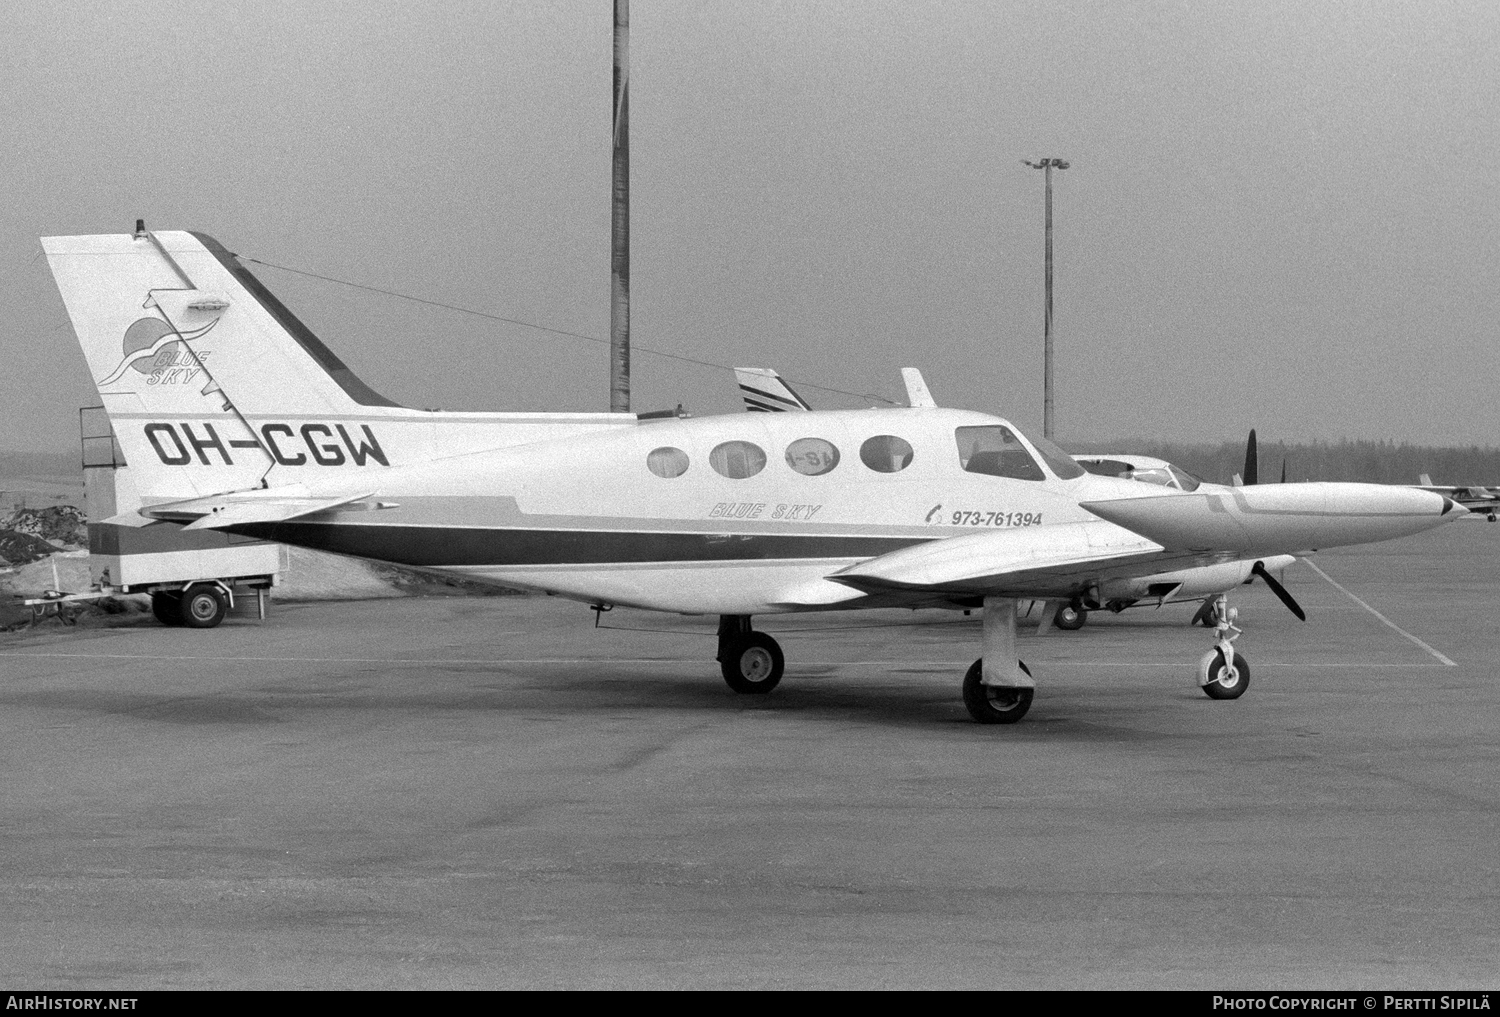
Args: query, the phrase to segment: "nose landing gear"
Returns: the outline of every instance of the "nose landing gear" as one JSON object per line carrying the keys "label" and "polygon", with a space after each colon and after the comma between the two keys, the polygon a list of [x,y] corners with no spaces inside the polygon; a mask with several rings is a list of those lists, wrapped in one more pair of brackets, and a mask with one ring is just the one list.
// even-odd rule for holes
{"label": "nose landing gear", "polygon": [[1247,659],[1233,649],[1233,642],[1244,631],[1234,624],[1238,616],[1238,610],[1228,606],[1227,597],[1221,594],[1214,600],[1211,615],[1215,632],[1215,644],[1200,660],[1198,670],[1198,684],[1210,698],[1222,700],[1237,699],[1247,690],[1250,680],[1250,670]]}

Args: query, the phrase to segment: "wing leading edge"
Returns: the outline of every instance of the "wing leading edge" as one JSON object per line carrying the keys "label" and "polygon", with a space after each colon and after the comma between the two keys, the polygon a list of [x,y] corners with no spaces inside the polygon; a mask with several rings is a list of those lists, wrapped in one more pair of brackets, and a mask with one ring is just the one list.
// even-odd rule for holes
{"label": "wing leading edge", "polygon": [[827,577],[832,581],[870,593],[900,590],[948,593],[967,596],[1044,595],[1085,582],[1106,566],[1116,567],[1158,559],[1164,547],[1112,523],[1092,520],[1044,526],[990,531],[953,537],[901,549],[843,569]]}

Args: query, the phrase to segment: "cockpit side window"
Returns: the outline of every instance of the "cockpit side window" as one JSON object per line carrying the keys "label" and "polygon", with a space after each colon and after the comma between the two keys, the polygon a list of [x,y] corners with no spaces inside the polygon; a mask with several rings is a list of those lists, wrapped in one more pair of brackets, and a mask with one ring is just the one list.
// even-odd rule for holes
{"label": "cockpit side window", "polygon": [[1010,429],[1000,424],[956,428],[955,435],[960,464],[965,471],[969,472],[1013,479],[1042,481],[1045,477],[1040,467]]}

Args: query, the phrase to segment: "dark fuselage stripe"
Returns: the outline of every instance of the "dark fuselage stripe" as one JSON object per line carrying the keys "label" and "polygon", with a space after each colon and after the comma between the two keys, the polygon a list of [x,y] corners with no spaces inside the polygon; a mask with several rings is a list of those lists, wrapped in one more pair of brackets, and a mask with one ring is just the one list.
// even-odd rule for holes
{"label": "dark fuselage stripe", "polygon": [[700,562],[872,557],[924,542],[921,538],[819,535],[660,533],[312,523],[294,521],[278,523],[257,523],[227,528],[230,532],[320,550],[407,565],[433,567],[604,564],[659,562]]}

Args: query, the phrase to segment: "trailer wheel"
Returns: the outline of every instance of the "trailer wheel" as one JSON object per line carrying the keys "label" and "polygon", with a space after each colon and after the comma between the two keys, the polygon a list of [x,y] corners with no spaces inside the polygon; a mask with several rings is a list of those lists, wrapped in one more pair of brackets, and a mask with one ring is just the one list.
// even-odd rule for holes
{"label": "trailer wheel", "polygon": [[160,591],[151,594],[151,602],[152,612],[155,618],[164,625],[171,626],[179,626],[183,624],[181,612],[181,596],[176,593]]}
{"label": "trailer wheel", "polygon": [[217,586],[201,584],[190,588],[181,596],[180,611],[181,624],[191,628],[212,628],[220,624],[227,613],[228,602],[224,594]]}

